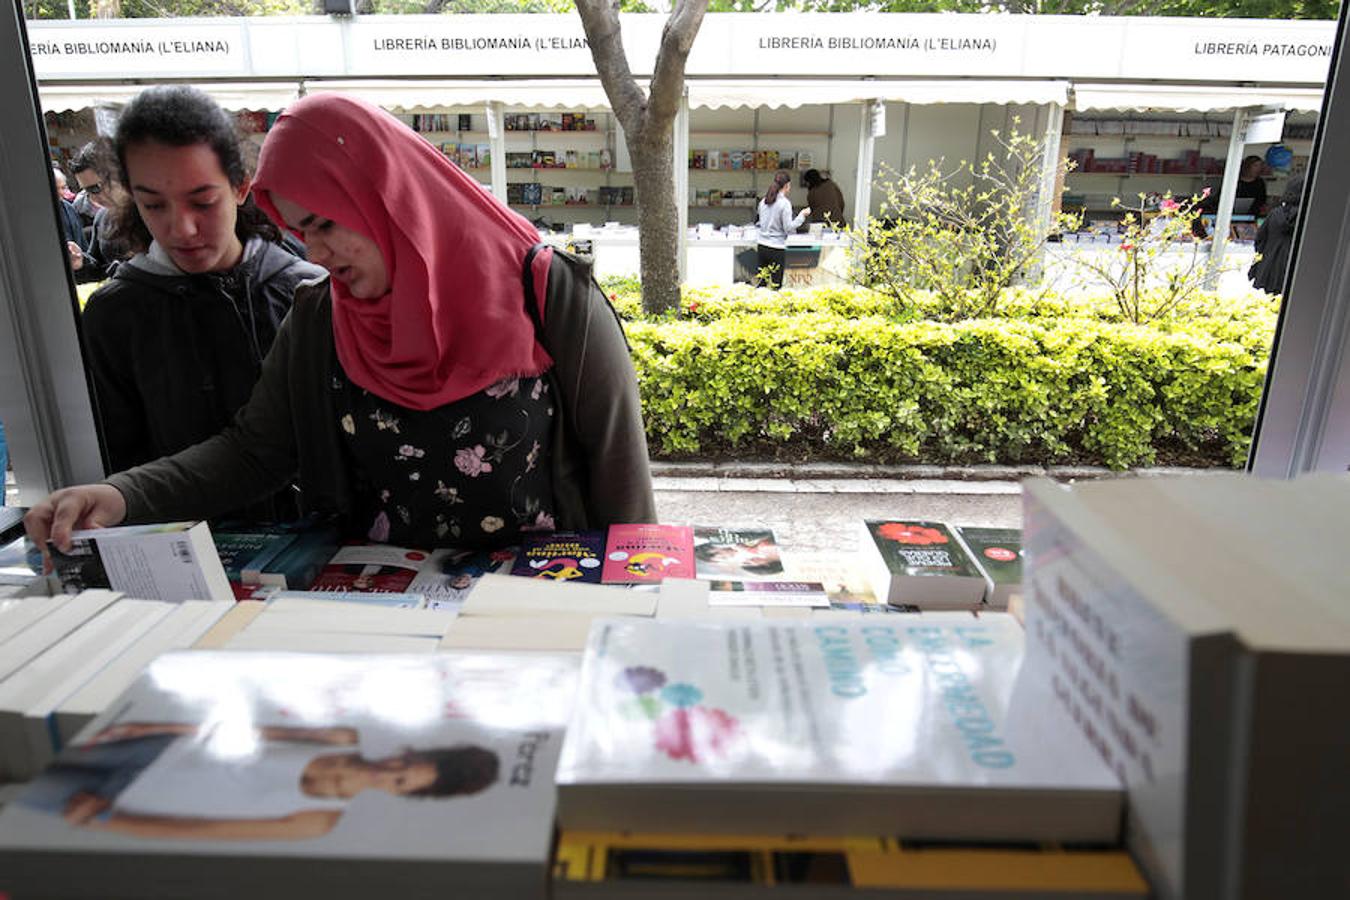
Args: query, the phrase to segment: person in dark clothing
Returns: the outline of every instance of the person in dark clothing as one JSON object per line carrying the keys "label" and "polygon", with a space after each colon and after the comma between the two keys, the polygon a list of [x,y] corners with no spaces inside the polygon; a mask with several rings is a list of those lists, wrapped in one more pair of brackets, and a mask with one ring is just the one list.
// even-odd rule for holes
{"label": "person in dark clothing", "polygon": [[811,210],[808,221],[826,223],[835,228],[840,228],[845,224],[844,211],[844,200],[841,190],[835,182],[815,169],[809,169],[803,174],[802,181],[808,190],[807,205]]}
{"label": "person in dark clothing", "polygon": [[248,399],[298,283],[324,275],[322,269],[291,256],[276,243],[279,232],[252,203],[240,145],[229,118],[207,94],[186,86],[161,86],[145,90],[131,101],[120,118],[113,146],[130,196],[115,213],[112,239],[124,240],[137,250],[87,302],[83,333],[111,470],[118,471],[181,451],[221,431]]}
{"label": "person in dark clothing", "polygon": [[1304,181],[1304,175],[1296,175],[1289,179],[1282,195],[1280,203],[1265,219],[1258,230],[1255,240],[1255,250],[1261,256],[1248,271],[1248,277],[1255,287],[1268,293],[1279,294],[1283,292],[1294,230],[1300,213]]}
{"label": "person in dark clothing", "polygon": [[1268,191],[1264,180],[1261,176],[1265,168],[1265,163],[1262,157],[1257,155],[1249,155],[1243,160],[1236,188],[1235,199],[1251,198],[1250,214],[1258,216],[1264,215],[1268,202]]}
{"label": "person in dark clothing", "polygon": [[83,231],[79,216],[71,202],[64,197],[68,193],[66,176],[59,168],[52,168],[54,190],[58,205],[61,236],[68,248],[74,244],[73,253],[83,249],[84,245]]}
{"label": "person in dark clothing", "polygon": [[88,142],[82,147],[73,164],[76,181],[82,188],[75,201],[76,210],[85,221],[85,239],[78,254],[71,248],[71,262],[77,284],[105,280],[120,262],[133,255],[133,248],[126,239],[112,237],[114,220],[111,213],[114,206],[128,201],[113,174],[112,151],[101,142]]}

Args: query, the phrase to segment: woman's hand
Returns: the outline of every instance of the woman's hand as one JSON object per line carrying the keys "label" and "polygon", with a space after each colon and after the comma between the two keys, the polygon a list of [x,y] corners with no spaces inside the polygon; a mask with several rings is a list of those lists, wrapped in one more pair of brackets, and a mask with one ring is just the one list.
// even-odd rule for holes
{"label": "woman's hand", "polygon": [[87,824],[96,816],[108,809],[111,805],[111,801],[97,795],[88,792],[80,791],[73,795],[62,812],[67,824],[78,826]]}
{"label": "woman's hand", "polygon": [[58,490],[30,509],[23,520],[27,534],[43,552],[45,559],[47,543],[49,539],[63,552],[70,551],[72,530],[107,527],[119,524],[126,516],[126,501],[119,490],[108,484],[80,485]]}
{"label": "woman's hand", "polygon": [[74,241],[67,241],[66,243],[71,267],[73,271],[77,271],[81,269],[83,264],[84,255],[79,246]]}

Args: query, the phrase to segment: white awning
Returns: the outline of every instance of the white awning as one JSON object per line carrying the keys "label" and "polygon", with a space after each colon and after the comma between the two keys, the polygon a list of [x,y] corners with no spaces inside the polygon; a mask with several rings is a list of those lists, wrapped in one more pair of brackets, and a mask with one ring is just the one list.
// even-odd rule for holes
{"label": "white awning", "polygon": [[360,98],[395,112],[479,107],[488,102],[501,102],[508,108],[608,109],[609,102],[599,82],[594,80],[504,81],[348,80],[306,80],[303,85],[306,93],[339,92]]}
{"label": "white awning", "polygon": [[967,103],[1020,104],[1067,104],[1068,83],[1064,81],[995,80],[962,80],[783,80],[687,81],[689,103],[692,108],[788,107],[861,102],[872,99],[919,104]]}
{"label": "white awning", "polygon": [[[39,98],[44,112],[63,112],[93,107],[104,104],[123,105],[149,84],[102,83],[96,84],[44,83],[39,85]],[[286,82],[207,82],[193,85],[208,93],[226,110],[280,110],[298,97],[299,82]]]}
{"label": "white awning", "polygon": [[1074,84],[1074,107],[1078,110],[1189,111],[1207,112],[1252,107],[1272,106],[1290,110],[1321,112],[1323,90],[1319,88],[1273,88],[1163,85],[1159,84]]}

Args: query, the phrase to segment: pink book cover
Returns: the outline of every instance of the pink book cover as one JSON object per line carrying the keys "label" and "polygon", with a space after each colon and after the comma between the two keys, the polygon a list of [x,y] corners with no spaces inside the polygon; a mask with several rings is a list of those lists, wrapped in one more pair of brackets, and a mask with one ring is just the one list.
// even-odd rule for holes
{"label": "pink book cover", "polygon": [[654,524],[618,524],[609,526],[602,576],[603,583],[657,583],[668,577],[689,578],[696,577],[693,550],[693,532],[692,527]]}

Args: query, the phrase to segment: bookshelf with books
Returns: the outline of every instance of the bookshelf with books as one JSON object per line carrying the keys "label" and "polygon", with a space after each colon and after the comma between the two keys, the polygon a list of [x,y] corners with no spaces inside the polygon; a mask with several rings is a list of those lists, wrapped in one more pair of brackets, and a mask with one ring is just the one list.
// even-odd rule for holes
{"label": "bookshelf with books", "polygon": [[719,213],[719,221],[726,221],[728,215],[753,220],[757,203],[778,170],[787,170],[793,175],[794,206],[805,204],[805,190],[800,188],[800,173],[811,168],[830,170],[834,128],[834,106],[816,106],[788,110],[700,109],[691,112],[688,159],[689,172],[688,205],[698,218]]}
{"label": "bookshelf with books", "polygon": [[[1158,111],[1150,113],[1108,112],[1066,115],[1061,153],[1074,165],[1065,177],[1065,208],[1080,208],[1095,216],[1119,217],[1122,213],[1110,205],[1114,196],[1128,202],[1140,193],[1170,193],[1180,198],[1199,194],[1207,187],[1216,194],[1221,188],[1233,119],[1229,112],[1188,115]],[[1281,141],[1294,155],[1288,169],[1267,170],[1264,176],[1272,202],[1276,202],[1288,178],[1305,170],[1312,147],[1312,135],[1317,116],[1312,113],[1289,112]],[[1248,143],[1243,154],[1264,156],[1271,143]]]}
{"label": "bookshelf with books", "polygon": [[634,192],[623,139],[612,114],[606,110],[546,111],[506,111],[503,116],[508,204],[529,217],[552,217],[562,213],[569,222],[593,220],[602,215],[606,221],[635,220]]}
{"label": "bookshelf with books", "polygon": [[446,112],[418,113],[401,116],[402,120],[436,147],[453,162],[485,186],[491,187],[491,158],[488,125],[485,113],[451,110]]}

